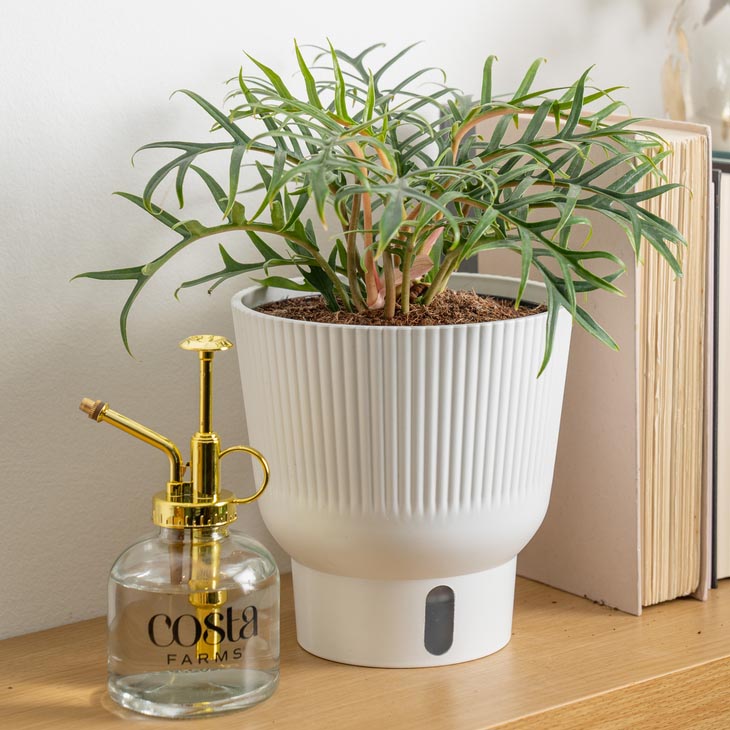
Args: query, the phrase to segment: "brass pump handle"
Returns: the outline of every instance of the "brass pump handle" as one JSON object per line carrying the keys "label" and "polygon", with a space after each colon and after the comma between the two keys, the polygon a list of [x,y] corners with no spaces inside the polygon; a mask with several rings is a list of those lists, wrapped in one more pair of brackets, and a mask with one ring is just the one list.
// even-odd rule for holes
{"label": "brass pump handle", "polygon": [[244,504],[249,503],[257,499],[264,491],[268,484],[270,476],[270,469],[267,460],[259,451],[252,447],[241,445],[237,445],[228,448],[220,452],[219,459],[231,453],[238,451],[247,453],[256,458],[259,462],[263,471],[263,478],[256,492],[251,496],[244,498],[237,498],[230,500],[231,503],[238,504]]}
{"label": "brass pump handle", "polygon": [[198,353],[200,362],[200,393],[199,397],[200,417],[198,433],[203,434],[212,433],[212,409],[213,405],[212,390],[212,366],[215,353],[225,351],[233,348],[233,344],[223,336],[215,335],[194,335],[183,340],[179,345],[181,349]]}

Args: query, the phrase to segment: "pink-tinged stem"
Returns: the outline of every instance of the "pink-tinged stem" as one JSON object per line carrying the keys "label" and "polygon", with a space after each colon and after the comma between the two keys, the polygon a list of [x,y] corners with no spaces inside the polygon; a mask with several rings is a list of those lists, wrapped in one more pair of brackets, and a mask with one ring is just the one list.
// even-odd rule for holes
{"label": "pink-tinged stem", "polygon": [[[371,195],[366,192],[362,194],[362,201],[364,229],[363,233],[365,248],[365,268],[366,302],[368,308],[372,308],[376,305],[381,284],[372,250],[373,240]],[[365,159],[364,153],[358,144],[351,142],[347,144],[357,159]],[[360,168],[363,175],[367,178],[367,168]]]}
{"label": "pink-tinged stem", "polygon": [[365,193],[362,200],[363,206],[364,230],[365,256],[365,275],[367,306],[370,308],[374,307],[378,299],[378,293],[381,288],[381,281],[378,273],[374,255],[372,249],[373,242],[372,223],[372,213],[370,195]]}

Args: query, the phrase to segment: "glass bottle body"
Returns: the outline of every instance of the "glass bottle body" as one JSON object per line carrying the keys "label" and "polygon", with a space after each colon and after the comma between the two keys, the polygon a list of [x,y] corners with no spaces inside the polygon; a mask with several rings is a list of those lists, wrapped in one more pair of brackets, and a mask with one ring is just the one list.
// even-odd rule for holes
{"label": "glass bottle body", "polygon": [[279,573],[272,556],[260,543],[222,527],[212,528],[160,529],[159,534],[130,546],[117,560],[110,575],[108,614],[108,688],[111,697],[122,706],[145,714],[166,717],[189,717],[248,707],[269,697],[277,687],[279,672]]}

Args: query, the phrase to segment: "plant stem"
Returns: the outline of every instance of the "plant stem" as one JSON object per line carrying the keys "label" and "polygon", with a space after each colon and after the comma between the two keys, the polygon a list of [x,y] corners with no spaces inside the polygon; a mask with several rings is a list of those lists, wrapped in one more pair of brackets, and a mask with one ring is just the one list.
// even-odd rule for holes
{"label": "plant stem", "polygon": [[446,255],[441,266],[429,288],[424,298],[424,305],[427,306],[431,303],[434,297],[445,289],[450,277],[458,266],[460,253],[458,249],[451,252]]}
{"label": "plant stem", "polygon": [[385,283],[385,292],[384,315],[384,319],[391,319],[395,316],[396,294],[396,290],[394,272],[393,257],[390,252],[386,251],[383,254],[383,268]]}
{"label": "plant stem", "polygon": [[379,279],[376,263],[372,248],[373,242],[372,217],[371,201],[369,193],[363,193],[363,209],[364,231],[365,257],[365,276],[367,296],[367,306],[372,307],[377,299],[378,295]]}
{"label": "plant stem", "polygon": [[412,260],[413,242],[412,236],[408,236],[408,242],[405,247],[404,257],[401,269],[402,273],[401,294],[401,310],[404,315],[408,315],[410,310],[410,300],[411,284],[410,273]]}
{"label": "plant stem", "polygon": [[[362,194],[363,220],[364,227],[363,231],[365,251],[365,278],[367,301],[367,308],[372,307],[378,299],[379,279],[374,255],[372,249],[373,240],[371,196],[367,192]],[[347,145],[358,159],[365,159],[364,154],[358,143],[351,142]],[[361,167],[361,172],[367,180],[368,175],[366,167]]]}
{"label": "plant stem", "polygon": [[353,197],[351,214],[345,236],[346,241],[347,259],[347,273],[349,286],[353,303],[357,311],[361,312],[366,310],[366,306],[360,291],[360,284],[358,280],[358,254],[356,242],[356,231],[359,219],[361,195],[358,194]]}

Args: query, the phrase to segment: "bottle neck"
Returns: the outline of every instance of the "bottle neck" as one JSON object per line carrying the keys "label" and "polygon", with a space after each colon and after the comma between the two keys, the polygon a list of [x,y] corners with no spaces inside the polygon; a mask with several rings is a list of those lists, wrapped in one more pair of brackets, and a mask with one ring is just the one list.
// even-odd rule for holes
{"label": "bottle neck", "polygon": [[227,538],[229,535],[229,525],[221,525],[223,526],[200,528],[183,528],[185,529],[160,527],[159,530],[159,537],[163,542],[171,544],[188,544],[204,542],[207,543],[216,542]]}

